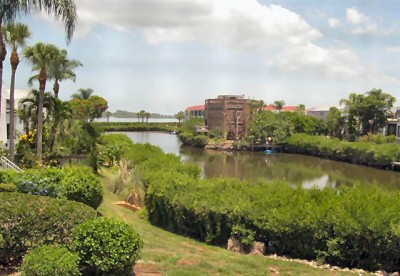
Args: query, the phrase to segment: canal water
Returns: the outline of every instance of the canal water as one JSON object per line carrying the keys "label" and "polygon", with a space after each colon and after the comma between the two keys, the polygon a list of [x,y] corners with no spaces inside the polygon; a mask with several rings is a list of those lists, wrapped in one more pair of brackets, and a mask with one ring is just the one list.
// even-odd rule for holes
{"label": "canal water", "polygon": [[125,132],[135,143],[149,143],[160,147],[164,152],[171,153],[181,156],[182,160],[195,162],[202,168],[204,177],[209,178],[222,176],[231,177],[235,177],[244,180],[254,181],[258,179],[275,180],[287,180],[289,183],[303,185],[305,187],[338,187],[342,185],[347,185],[351,186],[357,183],[364,185],[373,185],[375,184],[387,189],[400,189],[400,173],[387,170],[382,170],[369,167],[356,165],[308,156],[292,154],[287,154],[279,153],[268,155],[262,152],[224,152],[192,148],[182,146],[177,136],[171,134],[156,132]]}

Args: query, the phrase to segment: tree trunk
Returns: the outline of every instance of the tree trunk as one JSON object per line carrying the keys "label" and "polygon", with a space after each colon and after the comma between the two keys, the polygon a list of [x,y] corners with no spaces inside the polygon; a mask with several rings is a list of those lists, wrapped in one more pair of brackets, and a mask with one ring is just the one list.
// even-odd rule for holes
{"label": "tree trunk", "polygon": [[14,48],[10,58],[10,61],[12,70],[10,86],[10,139],[10,148],[9,146],[10,154],[10,159],[13,163],[14,162],[15,150],[14,138],[15,130],[15,102],[15,78],[16,72],[19,62],[19,58],[16,49]]}
{"label": "tree trunk", "polygon": [[60,86],[59,85],[58,80],[55,80],[55,82],[53,86],[53,90],[55,95],[55,98],[58,99],[59,90]]}
{"label": "tree trunk", "polygon": [[6,48],[3,37],[2,32],[2,17],[0,17],[0,116],[1,118],[2,106],[2,86],[3,68],[3,62],[5,59],[7,53]]}
{"label": "tree trunk", "polygon": [[46,84],[47,76],[47,75],[44,68],[43,67],[40,71],[38,79],[39,79],[39,85],[40,83],[39,92],[38,115],[37,124],[37,153],[38,163],[41,164],[42,162],[42,150],[43,130],[43,109],[44,93]]}

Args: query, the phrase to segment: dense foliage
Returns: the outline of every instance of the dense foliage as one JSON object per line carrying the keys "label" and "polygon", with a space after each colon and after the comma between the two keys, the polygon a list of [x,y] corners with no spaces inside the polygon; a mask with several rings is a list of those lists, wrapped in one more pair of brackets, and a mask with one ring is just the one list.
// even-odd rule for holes
{"label": "dense foliage", "polygon": [[139,258],[140,251],[142,246],[142,242],[138,234],[128,224],[108,218],[100,218],[88,221],[80,225],[73,229],[73,240],[70,248],[80,256],[81,264],[85,273],[96,273],[96,275],[130,275],[133,266]]}
{"label": "dense foliage", "polygon": [[359,267],[371,270],[382,269],[392,271],[400,269],[400,263],[397,257],[400,252],[398,246],[400,239],[400,217],[395,203],[400,199],[400,193],[383,191],[375,187],[343,187],[338,190],[330,189],[307,189],[293,186],[281,181],[270,183],[262,182],[248,183],[235,179],[200,179],[200,175],[190,166],[186,166],[176,157],[164,154],[157,148],[149,145],[134,145],[125,157],[131,160],[136,176],[146,185],[146,204],[150,221],[171,231],[184,234],[212,244],[225,245],[230,236],[235,236],[247,246],[257,241],[267,244],[267,253],[285,255],[298,258],[315,259],[335,265],[351,267]]}
{"label": "dense foliage", "polygon": [[297,153],[322,157],[340,161],[363,165],[373,166],[383,168],[391,168],[392,162],[400,160],[400,145],[393,143],[387,143],[379,144],[372,142],[348,142],[333,138],[328,138],[321,136],[314,136],[303,134],[296,134],[287,139],[285,145],[285,151],[292,153]]}
{"label": "dense foliage", "polygon": [[43,244],[50,244],[65,243],[70,240],[70,232],[73,227],[85,221],[96,217],[96,211],[88,206],[81,203],[65,200],[33,195],[18,193],[0,193],[0,234],[3,238],[4,242],[0,248],[0,263],[5,264],[20,261],[22,256],[30,249]]}
{"label": "dense foliage", "polygon": [[0,171],[0,183],[14,184],[19,192],[35,195],[40,195],[58,198],[65,198],[84,203],[94,208],[98,207],[102,201],[103,195],[102,186],[100,180],[93,172],[91,168],[84,166],[72,166],[70,167],[65,167],[62,169],[53,168],[39,169],[30,169],[21,173],[8,170],[4,171]]}
{"label": "dense foliage", "polygon": [[313,116],[308,116],[300,112],[282,112],[276,113],[269,111],[256,112],[249,128],[249,133],[246,139],[252,143],[252,144],[263,143],[270,137],[278,144],[284,143],[288,137],[295,133],[305,133],[313,135],[325,134],[327,131],[326,123],[324,121]]}
{"label": "dense foliage", "polygon": [[67,248],[62,246],[54,246],[44,245],[30,251],[25,256],[22,264],[20,270],[22,276],[37,275],[45,276],[62,275],[67,275],[76,276],[81,275],[79,271],[79,255],[69,252]]}
{"label": "dense foliage", "polygon": [[103,199],[103,190],[102,185],[100,180],[93,172],[91,168],[87,167],[67,167],[63,169],[63,178],[60,183],[62,194],[65,197],[70,200],[78,201],[90,206],[95,209],[99,207]]}
{"label": "dense foliage", "polygon": [[108,132],[117,131],[168,131],[168,132],[176,130],[177,126],[177,122],[159,123],[155,123],[151,122],[147,123],[135,122],[95,122],[94,124],[104,131]]}

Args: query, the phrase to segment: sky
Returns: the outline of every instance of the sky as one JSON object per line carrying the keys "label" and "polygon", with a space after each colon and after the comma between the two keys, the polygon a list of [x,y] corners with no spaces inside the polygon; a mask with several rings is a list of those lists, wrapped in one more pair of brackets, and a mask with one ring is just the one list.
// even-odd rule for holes
{"label": "sky", "polygon": [[[19,21],[28,24],[33,34],[28,44],[32,45],[40,41],[54,44],[67,51],[70,58],[80,60],[84,67],[76,68],[77,82],[63,81],[60,86],[60,97],[66,100],[80,88],[90,88],[109,102],[109,110],[113,112],[118,109],[135,112],[142,110],[164,114],[175,114],[189,106],[204,104],[204,100],[224,94],[243,95],[247,98],[262,100],[270,105],[276,100],[284,100],[287,105],[305,104],[307,108],[318,106],[338,106],[341,98],[347,98],[350,92],[364,93],[374,88],[380,89],[398,98],[396,105],[400,104],[400,0],[300,0],[282,0],[278,1],[258,0],[75,0],[79,18],[71,44],[66,43],[63,23],[46,14],[21,15]],[[27,80],[32,74],[30,64],[23,60],[18,68],[16,85],[17,89],[28,89]],[[6,61],[3,80],[9,85],[10,69]],[[53,84],[49,83],[46,90],[51,90]]]}

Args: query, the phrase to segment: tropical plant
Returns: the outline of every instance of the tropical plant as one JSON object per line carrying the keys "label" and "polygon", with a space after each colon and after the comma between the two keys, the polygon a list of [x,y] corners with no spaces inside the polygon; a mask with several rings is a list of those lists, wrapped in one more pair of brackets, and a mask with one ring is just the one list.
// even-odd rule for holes
{"label": "tropical plant", "polygon": [[274,100],[274,105],[278,111],[279,112],[282,110],[285,104],[285,101],[283,100],[276,100],[275,102]]}
{"label": "tropical plant", "polygon": [[[73,70],[78,67],[82,65],[80,61],[74,59],[69,61],[67,51],[63,49],[56,52],[54,57],[49,66],[48,71],[48,79],[53,80],[54,82],[53,89],[55,98],[58,98],[60,87],[60,82],[64,80],[72,80],[74,83],[76,79],[76,75]],[[38,79],[38,74],[30,78],[28,82],[31,86],[34,80]]]}
{"label": "tropical plant", "polygon": [[109,119],[112,115],[112,112],[108,111],[106,111],[105,114],[107,118],[107,123],[109,123]]}
{"label": "tropical plant", "polygon": [[59,132],[59,136],[62,136],[62,134],[65,130],[65,127],[64,122],[67,122],[67,126],[71,126],[72,112],[69,102],[65,101],[63,101],[57,98],[53,98],[53,103],[51,113],[52,124],[50,132],[49,143],[49,149],[51,152],[54,148],[54,143],[55,145],[57,131]]}
{"label": "tropical plant", "polygon": [[46,82],[48,78],[47,71],[53,59],[56,55],[58,51],[57,47],[52,44],[48,44],[40,42],[32,46],[26,48],[24,52],[25,57],[33,66],[33,71],[39,71],[38,79],[39,81],[39,98],[38,109],[37,132],[37,153],[38,163],[42,163],[42,151],[43,129],[43,111],[44,93],[46,85]]}
{"label": "tropical plant", "polygon": [[344,129],[345,119],[342,115],[341,111],[336,107],[331,107],[327,115],[326,120],[327,126],[329,133],[329,135],[334,137],[341,138],[342,130]]}
{"label": "tropical plant", "polygon": [[[35,89],[32,89],[27,96],[20,100],[20,108],[18,112],[20,119],[29,121],[31,122],[25,125],[29,128],[29,124],[34,130],[37,126],[37,121],[39,101],[39,91]],[[47,121],[53,108],[53,97],[50,92],[44,92],[43,102],[44,114],[46,114],[43,121]],[[29,131],[26,133],[28,135]]]}
{"label": "tropical plant", "polygon": [[87,100],[88,99],[93,95],[94,91],[94,90],[90,88],[84,89],[85,88],[80,88],[77,93],[76,93],[72,95],[71,96],[72,99],[83,99]]}
{"label": "tropical plant", "polygon": [[184,121],[185,115],[183,111],[182,111],[178,112],[178,114],[176,115],[176,119],[178,119],[178,124],[182,124],[181,123],[183,119]]}
{"label": "tropical plant", "polygon": [[6,41],[12,49],[12,53],[10,59],[11,69],[10,96],[10,134],[9,138],[10,142],[9,146],[10,154],[10,160],[14,162],[15,150],[15,145],[14,141],[15,131],[15,122],[14,124],[15,116],[15,101],[14,97],[15,81],[16,71],[19,64],[18,48],[26,46],[26,41],[30,36],[31,34],[27,25],[20,23],[13,24],[9,23],[4,26],[3,30],[3,34]]}
{"label": "tropical plant", "polygon": [[147,112],[146,111],[144,115],[146,118],[146,123],[148,123],[148,122],[149,117],[150,119],[151,113]]}
{"label": "tropical plant", "polygon": [[[45,10],[48,14],[54,14],[55,18],[61,18],[64,23],[66,32],[67,42],[70,42],[74,31],[77,18],[76,6],[74,0],[65,0],[61,2],[58,0],[6,0],[0,2],[0,84],[2,84],[3,68],[3,62],[5,59],[7,53],[3,38],[2,29],[2,23],[13,22],[20,13],[28,13],[31,11]],[[0,115],[1,113],[2,85],[0,85]]]}

